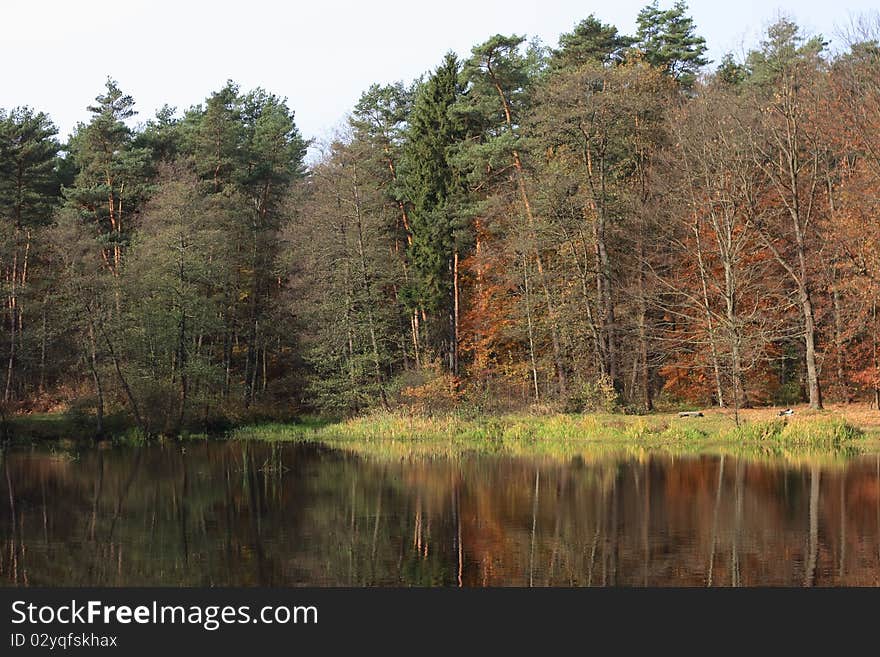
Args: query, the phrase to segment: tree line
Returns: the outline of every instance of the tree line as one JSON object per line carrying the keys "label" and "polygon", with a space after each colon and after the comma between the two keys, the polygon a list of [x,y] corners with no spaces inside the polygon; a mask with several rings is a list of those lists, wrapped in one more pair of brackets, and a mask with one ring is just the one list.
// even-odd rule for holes
{"label": "tree line", "polygon": [[783,17],[741,61],[728,54],[715,67],[683,1],[665,10],[655,2],[638,13],[636,34],[626,35],[591,14],[550,48],[516,35],[495,35],[462,59],[449,52],[436,69],[410,84],[373,85],[363,93],[345,125],[307,168],[305,141],[285,100],[261,89],[244,92],[231,82],[180,116],[170,107],[133,129],[134,101],[111,80],[65,145],[47,115],[23,106],[0,114],[0,206],[3,216],[3,403],[10,409],[69,404],[98,419],[121,408],[149,435],[223,418],[317,410],[339,414],[402,406],[439,410],[463,405],[486,412],[535,404],[575,411],[598,408],[649,412],[658,404],[700,403],[736,409],[754,404],[880,400],[877,300],[880,269],[877,194],[880,184],[880,57],[876,25],[861,24],[840,52]]}

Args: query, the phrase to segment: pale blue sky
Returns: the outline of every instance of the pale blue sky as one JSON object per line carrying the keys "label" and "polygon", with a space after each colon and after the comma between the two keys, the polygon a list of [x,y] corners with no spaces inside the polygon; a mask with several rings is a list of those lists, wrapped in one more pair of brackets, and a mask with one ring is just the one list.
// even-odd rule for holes
{"label": "pale blue sky", "polygon": [[[144,0],[99,0],[63,1],[6,0],[0,9],[4,27],[0,50],[3,67],[0,108],[24,104],[49,112],[65,137],[77,121],[88,118],[85,108],[100,91],[108,74],[136,99],[140,120],[147,120],[165,102],[182,109],[201,101],[230,77],[247,89],[258,85],[288,98],[304,136],[325,138],[347,113],[369,83],[411,79],[436,66],[449,48],[464,56],[472,46],[496,33],[533,35],[554,46],[560,34],[591,13],[629,34],[634,31],[635,15],[649,0],[602,2],[583,0],[438,0],[431,3],[400,0],[313,0],[308,2]],[[726,2],[692,0],[689,4],[700,33],[707,39],[711,58],[717,61],[728,50],[739,52],[757,41],[763,28],[783,12],[796,18],[806,30],[832,37],[855,16],[877,10],[877,0],[737,0]],[[671,6],[673,0],[660,0],[661,7]]]}

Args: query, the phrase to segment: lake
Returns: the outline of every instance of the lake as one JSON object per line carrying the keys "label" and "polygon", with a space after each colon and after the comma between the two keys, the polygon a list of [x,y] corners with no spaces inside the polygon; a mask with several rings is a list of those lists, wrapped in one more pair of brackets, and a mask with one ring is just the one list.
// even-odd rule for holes
{"label": "lake", "polygon": [[196,441],[145,447],[72,448],[13,448],[2,454],[0,497],[0,583],[21,586],[115,586],[138,585],[205,586],[772,586],[880,585],[880,455],[800,464],[709,455],[680,457],[648,453],[559,460],[464,453],[456,458],[377,459],[317,445],[252,441]]}

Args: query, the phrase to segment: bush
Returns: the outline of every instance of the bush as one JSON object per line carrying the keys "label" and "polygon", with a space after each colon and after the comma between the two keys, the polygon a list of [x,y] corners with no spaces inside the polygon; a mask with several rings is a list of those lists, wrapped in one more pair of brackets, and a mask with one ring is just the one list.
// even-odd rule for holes
{"label": "bush", "polygon": [[861,438],[864,434],[860,429],[841,419],[824,419],[807,418],[788,422],[784,419],[746,424],[734,430],[731,435],[734,439],[753,442],[761,442],[774,441],[794,445],[836,445]]}
{"label": "bush", "polygon": [[601,412],[612,413],[618,410],[620,401],[616,390],[610,377],[606,375],[600,375],[596,379],[584,382],[573,389],[566,400],[565,407],[566,412]]}
{"label": "bush", "polygon": [[402,388],[400,392],[400,400],[414,413],[424,415],[431,415],[449,413],[455,410],[462,401],[464,396],[461,387],[461,382],[459,378],[449,373],[442,371],[439,365],[434,365],[422,371],[422,383]]}
{"label": "bush", "polygon": [[97,412],[97,398],[93,396],[89,395],[72,400],[64,413],[65,420],[76,430],[82,430],[88,427],[94,426]]}
{"label": "bush", "polygon": [[775,405],[788,406],[792,406],[801,402],[803,398],[802,390],[800,382],[796,380],[790,380],[782,385],[776,390],[773,401]]}
{"label": "bush", "polygon": [[795,421],[787,424],[782,434],[782,438],[792,444],[838,444],[858,439],[864,435],[860,429],[841,419],[834,419],[828,420],[824,419],[814,420],[809,419],[801,421]]}
{"label": "bush", "polygon": [[733,430],[732,436],[739,440],[757,442],[778,438],[782,433],[786,426],[785,420],[773,420],[768,422],[759,422],[744,424]]}

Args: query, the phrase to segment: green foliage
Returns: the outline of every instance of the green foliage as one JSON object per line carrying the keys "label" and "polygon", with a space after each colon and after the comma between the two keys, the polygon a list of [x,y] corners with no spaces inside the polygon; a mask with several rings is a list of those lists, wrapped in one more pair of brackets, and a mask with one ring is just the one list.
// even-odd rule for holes
{"label": "green foliage", "polygon": [[210,187],[213,192],[219,192],[227,185],[233,185],[238,179],[245,160],[244,154],[245,126],[242,117],[241,98],[239,94],[239,87],[230,80],[219,90],[210,95],[203,106],[198,106],[190,110],[184,118],[182,127],[186,150],[192,157],[197,173]]}
{"label": "green foliage", "polygon": [[175,161],[182,152],[183,144],[183,137],[181,133],[183,125],[180,119],[175,116],[176,109],[166,104],[158,110],[155,117],[147,121],[143,129],[134,136],[134,147],[143,148],[151,151],[153,168],[150,175],[154,175],[158,172],[154,167],[160,163],[170,164]]}
{"label": "green foliage", "polygon": [[[353,130],[352,140],[362,145],[360,152],[365,166],[375,173],[389,203],[396,205],[399,211],[407,212],[411,204],[399,175],[404,145],[407,140],[407,127],[413,108],[418,82],[406,88],[401,81],[393,84],[382,86],[374,83],[362,94],[351,115],[349,123]],[[394,229],[402,241],[407,239],[409,227],[400,225]]]}
{"label": "green foliage", "polygon": [[821,445],[838,446],[864,438],[864,431],[840,418],[810,418],[808,419],[788,421],[784,419],[762,422],[749,423],[735,429],[729,435],[727,439],[746,442],[777,442],[789,445],[805,445],[812,446]]}
{"label": "green foliage", "polygon": [[405,129],[412,109],[416,86],[407,89],[401,81],[393,84],[382,86],[374,83],[363,93],[355,106],[349,122],[355,131],[355,137],[372,143],[385,159],[385,164],[389,163],[393,166],[397,159],[400,147],[405,138]]}
{"label": "green foliage", "polygon": [[736,87],[743,83],[747,78],[748,74],[746,67],[736,62],[731,53],[726,53],[723,57],[718,67],[715,72],[715,78],[722,84],[729,87]]}
{"label": "green foliage", "polygon": [[560,36],[558,49],[552,51],[550,65],[552,69],[569,68],[577,68],[584,65],[597,63],[605,65],[621,63],[625,58],[627,49],[635,42],[634,38],[619,34],[615,26],[603,23],[592,14],[576,25],[572,32]]}
{"label": "green foliage", "polygon": [[785,422],[781,419],[768,422],[760,422],[744,424],[733,432],[733,437],[739,440],[750,441],[761,441],[775,439],[781,435],[785,427]]}
{"label": "green foliage", "polygon": [[88,107],[92,117],[88,124],[79,123],[68,145],[69,156],[76,163],[77,171],[73,186],[65,188],[64,192],[68,205],[79,210],[84,221],[97,223],[100,227],[103,242],[107,248],[123,249],[127,244],[132,226],[123,218],[135,211],[147,192],[147,173],[151,152],[146,147],[135,147],[132,131],[125,122],[136,114],[133,97],[123,93],[112,79],[106,81],[106,93],[96,96],[96,104]]}
{"label": "green foliage", "polygon": [[646,450],[676,454],[720,453],[801,463],[844,458],[859,452],[863,434],[842,420],[808,419],[798,423],[760,422],[735,428],[730,423],[695,426],[678,422],[672,417],[632,417],[604,414],[568,415],[508,415],[489,417],[465,418],[452,414],[422,415],[375,412],[364,416],[339,422],[255,425],[234,430],[229,436],[239,439],[318,442],[367,456],[398,459],[425,456],[455,457],[467,452],[570,459],[576,456],[591,458],[623,452],[644,456]]}
{"label": "green foliage", "polygon": [[32,228],[48,224],[57,202],[60,181],[55,169],[60,145],[56,139],[57,129],[46,114],[24,107],[19,107],[7,112],[0,110],[0,209],[0,217],[17,229]]}
{"label": "green foliage", "polygon": [[138,392],[146,407],[157,410],[152,426],[164,433],[175,433],[186,419],[187,405],[197,407],[221,393],[222,376],[219,365],[199,349],[198,341],[217,340],[222,335],[223,325],[218,319],[222,312],[223,292],[216,282],[230,279],[232,262],[227,239],[236,230],[229,214],[229,201],[200,195],[195,175],[179,167],[163,165],[154,194],[142,217],[141,227],[126,266],[122,282],[134,303],[126,306],[124,317],[128,338],[125,345],[127,360],[139,375]]}
{"label": "green foliage", "polygon": [[[24,107],[0,113],[0,289],[5,299],[0,338],[4,410],[64,408],[68,401],[82,398],[88,411],[70,410],[83,427],[124,408],[145,436],[312,409],[342,417],[403,405],[427,415],[451,414],[472,422],[491,409],[647,412],[660,389],[692,404],[729,396],[724,388],[748,393],[748,403],[801,401],[808,357],[794,292],[815,299],[820,358],[847,351],[840,369],[869,366],[874,274],[872,128],[876,123],[876,40],[870,38],[831,60],[822,37],[807,37],[787,18],[776,23],[742,65],[728,55],[703,85],[698,80],[707,49],[683,1],[663,10],[656,1],[641,11],[634,38],[590,15],[562,37],[553,51],[518,35],[495,35],[474,47],[463,63],[450,53],[436,70],[413,84],[370,85],[320,160],[305,168],[306,147],[287,100],[264,89],[243,90],[231,80],[181,116],[168,106],[135,128],[135,101],[110,78],[62,151],[49,116]],[[695,440],[701,430],[660,428],[647,420],[620,431],[635,440]],[[782,440],[775,425],[748,429],[753,442]],[[504,426],[478,424],[467,430],[503,438]],[[861,104],[849,121],[835,121],[849,102]],[[808,245],[800,272],[791,266],[804,239]],[[569,435],[585,426],[559,419],[559,432]],[[540,434],[517,421],[511,433]],[[830,258],[828,273],[814,263],[819,255]],[[791,231],[779,228],[803,209]]]}
{"label": "green foliage", "polygon": [[610,376],[604,375],[592,380],[583,382],[579,387],[573,388],[566,402],[566,411],[571,412],[599,412],[612,413],[618,410],[620,402],[619,395]]}
{"label": "green foliage", "polygon": [[688,8],[685,0],[677,0],[671,9],[661,10],[656,0],[641,10],[637,18],[636,46],[648,63],[665,71],[685,89],[691,89],[695,83],[698,71],[710,61],[703,56],[707,50],[704,38],[696,34],[696,27],[691,17],[687,15]]}
{"label": "green foliage", "polygon": [[761,41],[760,48],[749,52],[746,58],[745,65],[749,73],[748,82],[760,86],[768,86],[778,82],[780,78],[794,74],[796,69],[804,67],[815,70],[822,65],[821,58],[828,44],[821,35],[806,38],[802,33],[799,26],[788,18],[782,18],[768,28],[766,38]]}
{"label": "green foliage", "polygon": [[434,330],[440,336],[445,335],[452,285],[451,264],[453,253],[462,240],[460,234],[464,226],[458,215],[458,205],[464,192],[460,174],[450,161],[451,151],[464,136],[462,123],[451,111],[463,91],[458,81],[460,64],[451,52],[439,68],[418,88],[409,119],[401,167],[402,193],[411,206],[410,219],[412,244],[409,249],[409,258],[416,277],[404,295],[417,308],[421,308],[431,313],[441,325]]}

